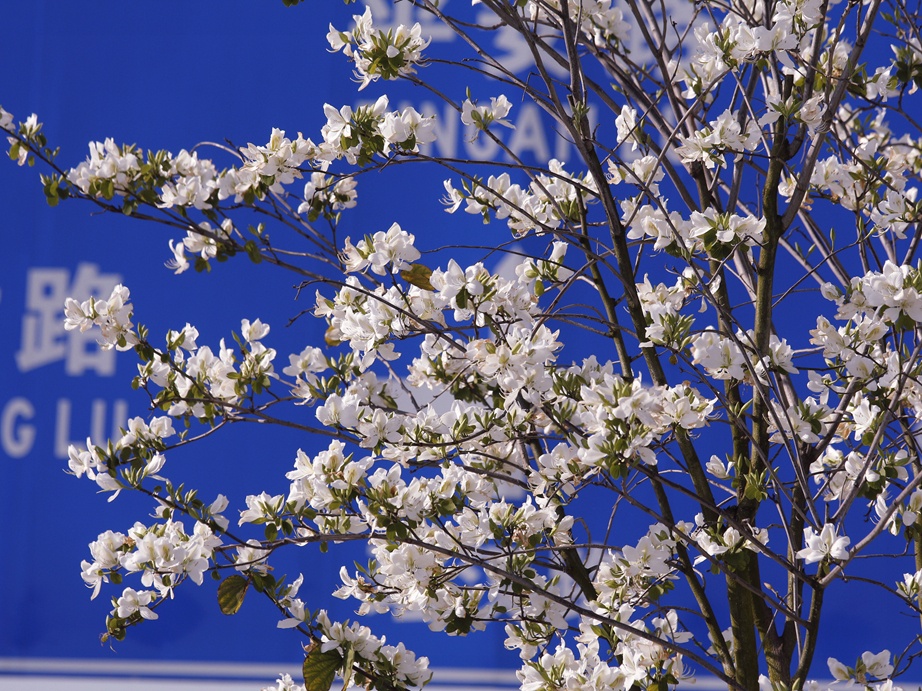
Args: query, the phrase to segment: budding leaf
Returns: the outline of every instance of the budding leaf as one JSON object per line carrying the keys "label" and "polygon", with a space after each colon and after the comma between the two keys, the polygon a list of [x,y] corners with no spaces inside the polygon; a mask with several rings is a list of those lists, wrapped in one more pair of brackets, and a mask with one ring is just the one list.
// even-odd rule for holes
{"label": "budding leaf", "polygon": [[324,340],[327,345],[331,347],[337,346],[341,343],[341,339],[339,337],[339,332],[337,328],[331,327],[326,330],[324,336]]}
{"label": "budding leaf", "polygon": [[341,654],[334,650],[322,652],[319,643],[315,643],[308,650],[302,667],[306,691],[329,691],[335,678],[336,673],[340,668],[343,662]]}
{"label": "budding leaf", "polygon": [[402,271],[400,275],[406,281],[412,285],[425,290],[433,291],[435,290],[430,281],[432,270],[425,266],[420,264],[413,264],[409,270]]}
{"label": "budding leaf", "polygon": [[242,605],[247,590],[249,586],[249,582],[245,577],[236,574],[230,576],[221,583],[218,588],[218,602],[220,610],[227,615],[232,615],[237,613]]}

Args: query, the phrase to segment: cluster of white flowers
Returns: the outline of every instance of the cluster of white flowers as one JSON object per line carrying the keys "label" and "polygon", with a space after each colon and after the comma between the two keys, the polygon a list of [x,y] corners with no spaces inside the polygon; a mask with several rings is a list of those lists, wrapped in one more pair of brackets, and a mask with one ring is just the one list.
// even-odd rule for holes
{"label": "cluster of white flowers", "polygon": [[307,214],[310,220],[315,220],[322,214],[328,217],[343,210],[356,206],[357,194],[356,188],[357,184],[355,177],[343,177],[335,178],[320,172],[311,173],[309,181],[305,185],[303,197],[304,201],[298,206],[298,214]]}
{"label": "cluster of white flowers", "polygon": [[[160,388],[154,400],[167,409],[168,415],[176,417],[191,415],[201,420],[212,420],[219,415],[233,415],[233,405],[252,392],[258,393],[269,386],[269,379],[275,376],[273,363],[277,352],[260,342],[269,332],[270,327],[259,320],[252,321],[245,319],[241,323],[239,353],[227,346],[222,338],[217,356],[208,345],[201,346],[197,343],[198,331],[188,323],[182,332],[171,332],[167,339],[167,350],[172,356],[168,359],[157,357],[148,359],[138,367],[139,375],[137,381],[144,385],[153,384]],[[215,404],[227,404],[228,408],[215,407]]]}
{"label": "cluster of white flowers", "polygon": [[655,238],[654,247],[656,251],[665,249],[680,251],[695,245],[695,242],[685,230],[687,225],[678,212],[668,212],[664,203],[652,204],[641,204],[636,197],[624,199],[621,204],[623,220],[628,229],[627,238],[632,239]]}
{"label": "cluster of white flowers", "polygon": [[117,285],[106,301],[91,297],[81,303],[72,298],[67,298],[64,311],[65,317],[64,326],[65,330],[77,330],[85,332],[94,327],[98,327],[100,334],[99,346],[104,349],[130,350],[138,341],[131,319],[133,308],[129,301],[130,291],[124,285]]}
{"label": "cluster of white flowers", "polygon": [[836,681],[849,681],[864,685],[877,691],[898,691],[900,687],[895,686],[889,680],[881,684],[872,684],[873,680],[886,680],[894,671],[894,667],[891,663],[891,654],[888,649],[875,654],[868,651],[863,652],[853,667],[849,667],[834,658],[830,657],[827,662],[830,673]]}
{"label": "cluster of white flowers", "polygon": [[784,36],[759,24],[754,27],[740,16],[731,12],[726,14],[716,28],[707,20],[694,28],[694,46],[692,54],[680,65],[673,63],[669,66],[686,85],[685,98],[711,98],[710,89],[730,71],[743,63],[751,60],[761,52],[784,47],[778,43]]}
{"label": "cluster of white flowers", "polygon": [[400,228],[395,222],[387,231],[378,231],[371,237],[367,237],[356,246],[352,245],[350,238],[346,238],[342,255],[343,263],[347,273],[361,272],[368,268],[377,275],[384,275],[389,270],[394,274],[409,268],[411,263],[420,257],[420,253],[414,246],[415,237]]}
{"label": "cluster of white flowers", "polygon": [[[841,105],[832,121],[836,135],[849,140],[851,149],[848,156],[835,153],[818,160],[811,173],[809,183],[818,196],[825,197],[860,215],[862,224],[869,224],[878,235],[890,234],[901,239],[919,213],[918,188],[909,184],[913,180],[920,165],[919,141],[907,134],[895,136],[886,120],[886,110],[877,109],[869,119],[865,112],[857,112],[847,105]],[[794,181],[789,178],[779,191],[787,197],[794,191]]]}
{"label": "cluster of white flowers", "polygon": [[163,209],[192,208],[202,211],[212,209],[221,201],[232,197],[238,203],[264,197],[267,191],[281,192],[283,186],[301,177],[300,167],[307,161],[319,159],[319,148],[300,135],[293,141],[286,137],[284,131],[274,128],[266,146],[250,144],[238,152],[242,162],[240,166],[219,170],[211,160],[199,157],[198,152],[182,150],[175,155],[167,151],[149,152],[146,157],[140,149],[132,145],[118,145],[111,139],[90,143],[90,154],[86,160],[68,172],[67,181],[89,197],[111,200],[116,196],[125,197],[125,210],[131,209],[130,205],[144,202]]}
{"label": "cluster of white flowers", "polygon": [[224,200],[233,197],[236,204],[256,197],[261,199],[267,190],[277,193],[282,192],[282,187],[302,177],[300,168],[307,162],[321,158],[319,148],[309,139],[304,139],[300,132],[294,141],[285,136],[285,131],[274,127],[267,145],[259,146],[251,143],[239,151],[244,163],[240,166],[223,171],[218,182],[218,199]]}
{"label": "cluster of white flowers", "polygon": [[[627,691],[638,686],[656,686],[662,683],[693,683],[693,677],[685,668],[682,655],[669,652],[661,645],[649,640],[654,636],[674,644],[685,643],[691,639],[691,634],[677,629],[678,618],[675,610],[669,610],[651,620],[652,629],[641,620],[631,621],[633,609],[626,605],[612,618],[637,633],[620,632],[614,645],[598,635],[598,629],[587,618],[580,622],[580,633],[574,640],[578,657],[563,640],[553,653],[546,651],[536,660],[527,662],[517,674],[522,688],[531,691],[548,691],[561,688],[577,688],[598,691]],[[611,647],[619,663],[615,666],[610,664],[613,660],[602,654],[606,647]]]}
{"label": "cluster of white flowers", "polygon": [[[879,272],[871,271],[862,276],[853,277],[846,296],[836,296],[827,288],[827,293],[834,297],[839,310],[836,316],[840,319],[853,319],[864,316],[875,316],[892,325],[900,324],[901,318],[908,318],[913,323],[922,322],[922,272],[919,268],[906,265],[899,265],[887,260]],[[876,325],[872,325],[865,329],[883,335],[876,330]]]}
{"label": "cluster of white flowers", "polygon": [[860,380],[871,380],[879,373],[886,360],[885,353],[880,344],[882,338],[889,330],[885,322],[876,315],[856,315],[836,329],[825,316],[817,317],[816,328],[811,331],[811,342],[823,347],[823,356],[829,361],[834,361],[844,367],[850,378]]}
{"label": "cluster of white flowers", "polygon": [[[882,520],[886,518],[886,528],[892,535],[898,535],[905,530],[908,536],[913,536],[917,534],[922,526],[920,519],[922,515],[922,490],[914,490],[904,504],[897,505],[893,511],[887,503],[887,496],[885,492],[881,492],[877,497],[874,507],[878,518]],[[909,474],[901,467],[903,479]]]}
{"label": "cluster of white flowers", "polygon": [[328,104],[323,105],[327,121],[321,131],[324,143],[318,156],[324,161],[332,161],[344,157],[349,164],[366,164],[378,155],[386,155],[393,149],[405,152],[417,152],[419,146],[434,141],[436,136],[434,116],[423,117],[410,105],[399,111],[386,112],[389,102],[387,95],[379,97],[373,104],[353,108],[347,104],[338,109]]}
{"label": "cluster of white flowers", "polygon": [[68,181],[75,185],[84,193],[91,196],[103,196],[109,198],[115,193],[123,195],[131,191],[134,180],[139,175],[143,153],[134,146],[118,146],[111,137],[102,142],[90,142],[89,147],[90,152],[87,159],[68,173]]}
{"label": "cluster of white flowers", "polygon": [[769,352],[759,358],[755,352],[753,334],[740,332],[731,337],[722,335],[716,331],[709,329],[701,332],[691,340],[691,352],[693,364],[701,364],[712,379],[723,380],[752,381],[756,378],[763,381],[769,371],[795,373],[799,372],[793,365],[794,352],[785,339],[780,339],[774,334],[770,335]]}
{"label": "cluster of white flowers", "polygon": [[709,169],[726,166],[725,154],[730,153],[736,155],[755,150],[761,141],[761,130],[754,120],[748,119],[745,132],[741,127],[736,114],[728,108],[714,120],[710,121],[708,126],[695,132],[691,136],[681,138],[682,145],[677,148],[676,152],[684,163],[689,164],[699,162]]}
{"label": "cluster of white flowers", "polygon": [[[888,335],[915,329],[922,318],[922,276],[918,268],[886,261],[881,270],[854,277],[844,292],[827,283],[823,288],[824,295],[837,304],[835,319],[846,322],[837,328],[824,317],[818,317],[815,329],[811,330],[811,343],[820,346],[830,370],[828,376],[814,378],[810,386],[817,392],[844,394],[848,387],[860,386],[860,391],[846,398],[847,417],[839,426],[839,434],[853,433],[855,439],[860,440],[876,430],[881,420],[885,397],[899,395],[899,402],[918,415],[922,410],[922,389],[913,375],[917,370],[917,365],[908,361],[907,355],[894,347]],[[885,473],[890,480],[896,477],[891,473]]]}
{"label": "cluster of white flowers", "polygon": [[694,284],[692,269],[689,267],[671,288],[660,282],[655,287],[650,283],[648,275],[644,277],[644,282],[636,284],[637,293],[645,316],[647,320],[646,337],[648,343],[667,346],[681,351],[688,343],[688,334],[694,321],[692,317],[679,315],[684,306]]}
{"label": "cluster of white flowers", "polygon": [[388,340],[393,336],[403,336],[409,331],[409,327],[399,289],[395,287],[388,288],[380,287],[370,290],[363,287],[357,277],[352,276],[346,279],[346,285],[339,290],[332,299],[324,297],[318,292],[316,298],[315,315],[327,318],[330,326],[326,336],[329,343],[348,342],[354,353],[362,356],[362,367],[367,368],[373,361],[376,355],[386,359],[395,359],[394,345]]}
{"label": "cluster of white flowers", "polygon": [[[347,240],[342,259],[348,271],[355,273],[370,271],[378,275],[400,271],[410,284],[409,290],[394,286],[365,287],[358,276],[348,276],[345,285],[331,298],[317,294],[315,314],[329,321],[328,342],[349,342],[353,352],[362,357],[362,368],[366,368],[376,355],[389,360],[398,356],[392,341],[394,336],[402,337],[414,333],[426,333],[431,329],[430,322],[445,323],[445,312],[450,311],[458,322],[472,321],[482,327],[489,320],[499,323],[531,322],[535,309],[535,297],[529,286],[532,280],[523,275],[513,281],[490,274],[480,263],[464,268],[452,260],[445,269],[430,270],[410,264],[420,256],[413,244],[414,237],[395,224],[390,229],[365,238],[356,246]],[[541,329],[528,337],[536,344],[547,337],[548,329]],[[483,349],[473,342],[468,346],[475,355]],[[488,353],[484,352],[474,359],[486,361]],[[533,346],[530,357],[539,357]]]}
{"label": "cluster of white flowers", "polygon": [[[368,627],[355,623],[331,621],[325,609],[316,614],[316,624],[320,640],[308,651],[308,659],[312,655],[334,655],[340,663],[344,660],[351,660],[353,665],[360,666],[379,681],[389,683],[394,687],[422,687],[431,680],[432,674],[428,668],[428,657],[418,657],[401,643],[395,646],[387,644],[385,638],[375,636]],[[296,596],[303,582],[303,576],[299,576],[291,585],[284,588],[278,604],[290,615],[278,624],[278,628],[291,628],[308,623],[309,615],[302,600]],[[292,681],[289,675],[281,675],[275,686],[267,687],[262,691],[303,691],[305,687]],[[353,677],[352,670],[343,670],[344,678]]]}
{"label": "cluster of white flowers", "polygon": [[913,573],[905,573],[902,580],[896,584],[898,592],[908,601],[912,603],[918,602],[920,595],[922,595],[922,571],[917,571]]}
{"label": "cluster of white flowers", "polygon": [[[891,481],[905,482],[908,478],[907,466],[910,457],[904,448],[894,453],[881,453],[869,463],[867,456],[856,449],[846,454],[838,446],[830,445],[809,467],[816,483],[820,484],[826,501],[841,501],[847,498],[850,491],[861,484],[864,488],[863,493],[871,499],[876,494],[875,509],[879,517],[883,517],[888,510],[886,486]],[[896,535],[903,526],[914,525],[922,495],[916,497],[914,493],[906,506],[893,513],[888,524],[888,529]],[[862,430],[857,430],[860,438]]]}
{"label": "cluster of white flowers", "polygon": [[125,534],[108,531],[99,535],[98,539],[90,544],[91,561],[83,561],[81,565],[83,581],[93,590],[92,598],[97,596],[103,583],[121,582],[123,575],[138,573],[143,586],[151,590],[138,591],[132,588],[125,588],[121,596],[113,599],[115,606],[111,616],[123,622],[118,626],[124,626],[134,617],[153,619],[157,616],[152,609],[164,600],[172,598],[174,589],[188,578],[200,586],[215,552],[222,543],[209,526],[197,521],[191,534],[187,533],[182,523],[170,519],[163,523],[150,526],[137,523]]}
{"label": "cluster of white flowers", "polygon": [[[917,166],[915,153],[908,158],[900,153],[900,147],[896,147],[897,155],[886,158],[886,167],[882,175],[877,169],[880,141],[877,137],[867,139],[859,145],[858,158],[845,163],[835,156],[830,156],[818,161],[811,175],[810,184],[820,194],[830,197],[847,209],[862,213],[878,234],[892,233],[899,238],[904,238],[906,230],[918,212],[918,188],[907,186],[908,174]],[[790,185],[781,189],[789,193],[794,189]]]}
{"label": "cluster of white flowers", "polygon": [[732,565],[734,560],[734,555],[746,550],[757,553],[769,543],[769,534],[767,530],[750,525],[743,527],[744,532],[732,525],[724,525],[722,521],[714,524],[707,524],[702,513],[695,516],[695,527],[692,531],[688,525],[678,525],[677,529],[682,530],[694,544],[701,553],[695,560],[695,565],[718,558]]}
{"label": "cluster of white flowers", "polygon": [[625,545],[619,553],[608,551],[599,565],[593,583],[598,595],[592,605],[600,612],[616,615],[627,605],[632,608],[647,606],[672,587],[672,581],[676,578],[674,558],[676,542],[664,526],[658,524],[651,527],[647,534],[640,539],[636,545]]}
{"label": "cluster of white flowers", "polygon": [[[816,29],[822,15],[822,4],[817,0],[786,0],[776,5],[770,21],[764,21],[762,8],[753,3],[741,3],[741,10],[727,12],[715,28],[708,22],[703,22],[694,29],[695,44],[692,56],[680,66],[670,65],[686,85],[685,97],[712,98],[711,88],[729,72],[740,67],[742,63],[754,61],[768,53],[775,53],[786,73],[803,76],[803,65],[811,60]],[[798,63],[794,56],[799,56],[803,59]]]}
{"label": "cluster of white flowers", "polygon": [[[623,10],[610,0],[582,0],[566,4],[572,21],[576,22],[589,41],[600,48],[607,48],[627,41],[631,26],[625,21]],[[530,21],[537,21],[557,26],[560,22],[560,16],[563,10],[563,4],[557,0],[546,2],[529,1],[525,3],[523,12]]]}
{"label": "cluster of white flowers", "polygon": [[495,123],[506,127],[513,128],[510,122],[505,119],[511,111],[512,106],[505,95],[490,98],[490,105],[479,106],[468,98],[462,103],[461,122],[468,126],[474,127],[479,130],[487,130],[490,124]]}
{"label": "cluster of white flowers", "polygon": [[769,424],[769,430],[773,435],[769,438],[772,442],[781,444],[787,440],[796,439],[806,443],[817,443],[830,432],[831,424],[834,417],[834,411],[825,403],[812,397],[808,397],[786,407],[777,401],[771,400],[772,415]]}
{"label": "cluster of white flowers", "polygon": [[38,117],[34,112],[27,119],[13,126],[13,115],[0,107],[0,129],[14,135],[6,138],[10,145],[9,156],[20,166],[33,164],[35,160],[32,154],[33,148],[40,151],[49,158],[53,158],[56,153],[46,147],[47,140],[42,132],[43,123],[39,122]]}
{"label": "cluster of white flowers", "polygon": [[303,403],[307,403],[316,396],[322,387],[322,381],[317,375],[327,370],[330,364],[322,350],[312,346],[307,346],[299,354],[289,354],[289,366],[283,369],[282,373],[295,379],[292,387],[294,395]]}
{"label": "cluster of white flowers", "polygon": [[[727,213],[721,213],[711,207],[702,212],[693,211],[687,221],[675,212],[669,213],[659,199],[654,203],[642,203],[639,196],[623,200],[621,204],[624,222],[628,227],[628,239],[654,238],[654,250],[666,249],[675,254],[688,255],[703,253],[712,259],[724,260],[737,246],[747,250],[762,244],[766,219]],[[623,169],[616,171],[617,179],[629,181]],[[646,178],[637,178],[649,180],[649,174],[639,170]],[[647,191],[655,195],[655,186]]]}
{"label": "cluster of white flowers", "polygon": [[178,274],[182,273],[191,267],[185,252],[196,253],[199,257],[195,259],[196,267],[206,268],[210,260],[217,257],[221,243],[231,238],[234,229],[231,219],[225,219],[216,230],[206,221],[199,223],[194,230],[189,230],[184,238],[175,244],[170,239],[169,246],[173,254],[173,259],[166,262],[166,266]]}
{"label": "cluster of white flowers", "polygon": [[464,184],[462,189],[455,188],[450,180],[443,182],[447,195],[443,201],[447,212],[454,213],[464,204],[466,213],[481,215],[486,223],[492,214],[499,220],[507,219],[508,226],[518,237],[533,231],[539,234],[558,228],[566,222],[579,219],[581,205],[597,199],[597,189],[591,175],[576,176],[566,171],[562,163],[554,158],[547,164],[551,175],[540,175],[535,177],[527,188],[513,182],[508,173],[489,176],[486,182],[476,179]]}
{"label": "cluster of white flowers", "polygon": [[156,447],[165,439],[172,437],[175,433],[173,429],[173,420],[168,417],[153,417],[149,423],[137,416],[128,420],[127,429],[121,438],[116,441],[115,446],[116,450],[134,447],[140,443],[149,447]]}
{"label": "cluster of white flowers", "polygon": [[602,467],[616,474],[625,465],[638,461],[650,465],[657,465],[656,452],[653,448],[660,438],[675,427],[690,430],[705,426],[716,402],[705,398],[685,383],[674,387],[646,387],[637,379],[627,381],[612,373],[611,362],[594,370],[589,368],[595,363],[586,361],[583,365],[585,383],[579,387],[579,400],[570,416],[580,424],[581,432],[572,439],[579,447],[577,454],[580,461],[587,469]]}
{"label": "cluster of white flowers", "polygon": [[317,617],[318,626],[322,632],[321,652],[335,650],[346,654],[347,647],[353,650],[357,658],[371,663],[373,670],[396,685],[420,687],[424,685],[430,680],[432,675],[428,667],[428,658],[422,656],[418,658],[401,643],[396,646],[386,644],[385,639],[374,636],[369,628],[356,623],[334,622],[329,619],[325,611],[321,610]]}
{"label": "cluster of white flowers", "polygon": [[813,528],[808,526],[805,530],[804,539],[806,546],[797,552],[796,556],[809,564],[830,560],[846,560],[849,555],[848,548],[850,541],[850,537],[838,535],[837,527],[829,523],[825,523],[818,534]]}
{"label": "cluster of white flowers", "polygon": [[552,250],[547,259],[528,258],[516,267],[516,274],[520,281],[527,281],[534,291],[537,298],[545,292],[545,282],[554,285],[567,281],[573,274],[572,270],[564,266],[564,259],[568,246],[566,242],[554,241],[552,245]]}
{"label": "cluster of white flowers", "polygon": [[[356,599],[362,603],[358,613],[391,611],[401,616],[412,611],[435,630],[457,635],[484,628],[486,620],[509,610],[538,626],[544,639],[567,627],[565,606],[537,593],[541,591],[559,593],[556,584],[530,567],[534,556],[525,550],[549,540],[551,544],[567,543],[572,518],[561,521],[554,507],[538,508],[529,502],[517,506],[501,499],[486,500],[497,491],[476,474],[452,465],[442,476],[429,481],[416,479],[404,485],[397,469],[380,469],[367,479],[366,500],[358,502],[371,530],[383,536],[394,524],[395,515],[413,524],[414,543],[392,544],[383,539],[370,541],[374,557],[367,571],[350,576],[344,567],[340,573],[344,585],[334,594],[338,597]],[[449,553],[462,541],[472,549],[485,545],[488,536],[507,549],[519,546],[513,570],[532,581],[534,593],[514,589],[490,571],[485,582],[478,582],[477,570],[454,557],[444,556],[426,547],[432,544]],[[455,514],[440,527],[428,522],[420,523],[416,513]],[[484,560],[500,569],[510,568],[503,554]]]}
{"label": "cluster of white flowers", "polygon": [[[149,424],[138,416],[128,421],[128,428],[120,439],[106,449],[95,446],[89,438],[84,449],[72,444],[68,446],[68,464],[69,472],[79,478],[84,475],[99,486],[100,491],[115,493],[110,498],[112,501],[126,484],[138,483],[148,477],[157,478],[165,462],[165,456],[161,453],[165,448],[164,440],[174,435],[171,418],[165,417],[154,417]],[[119,463],[115,458],[123,451],[133,452],[138,461],[129,471],[128,483],[121,481],[117,473]]]}
{"label": "cluster of white flowers", "polygon": [[[651,155],[645,155],[634,159],[627,164],[611,158],[608,163],[608,179],[610,184],[617,185],[623,183],[631,184],[641,188],[641,194],[646,194],[653,198],[660,198],[659,182],[663,179],[665,174],[660,164],[658,157]],[[635,203],[639,202],[639,197],[635,197]]]}
{"label": "cluster of white flowers", "polygon": [[700,241],[706,249],[715,242],[727,245],[743,244],[750,247],[761,244],[765,225],[765,218],[757,219],[752,216],[741,217],[735,214],[720,214],[713,207],[702,212],[694,211],[691,215],[687,229],[690,236]]}
{"label": "cluster of white flowers", "polygon": [[429,39],[422,36],[421,24],[417,23],[410,27],[400,25],[395,28],[387,30],[378,29],[374,25],[370,7],[366,7],[364,14],[353,16],[354,24],[352,31],[340,31],[330,25],[327,40],[333,51],[341,51],[354,63],[357,77],[360,82],[360,90],[379,78],[389,80],[415,73],[415,68],[422,60],[422,52],[429,44]]}
{"label": "cluster of white flowers", "polygon": [[171,159],[168,171],[169,181],[162,186],[159,205],[164,208],[181,207],[193,207],[199,210],[212,208],[210,200],[218,185],[218,171],[213,162],[207,159],[199,159],[197,152],[190,153],[182,149],[176,156]]}

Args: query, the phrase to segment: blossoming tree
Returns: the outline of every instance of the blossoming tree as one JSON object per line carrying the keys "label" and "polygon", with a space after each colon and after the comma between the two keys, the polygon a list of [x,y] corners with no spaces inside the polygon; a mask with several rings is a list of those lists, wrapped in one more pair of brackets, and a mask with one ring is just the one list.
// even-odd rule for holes
{"label": "blossoming tree", "polygon": [[[359,90],[379,80],[406,80],[458,112],[473,136],[491,140],[507,154],[504,169],[442,158],[446,209],[495,223],[496,243],[527,237],[544,252],[519,255],[514,274],[491,272],[483,263],[428,265],[410,232],[395,224],[354,241],[340,236],[366,171],[430,160],[437,120],[410,107],[392,109],[386,95],[362,106],[325,105],[326,123],[315,140],[274,130],[267,144],[216,151],[147,152],[111,141],[91,144],[89,157],[71,169],[58,162],[35,115],[19,123],[0,108],[13,160],[41,163],[47,201],[76,200],[168,227],[175,273],[232,258],[294,273],[316,296],[311,313],[327,323],[325,341],[279,357],[266,323],[244,319],[238,333],[203,336],[189,323],[158,338],[136,322],[128,288],[63,306],[66,329],[96,330],[102,347],[134,352],[152,410],[108,443],[69,450],[69,470],[113,495],[132,490],[151,497],[157,518],[100,534],[81,570],[93,596],[112,596],[106,635],[115,639],[181,602],[186,585],[216,575],[218,607],[234,614],[248,592],[260,593],[280,610],[280,625],[304,636],[304,686],[283,674],[273,689],[327,691],[338,675],[346,687],[408,689],[428,682],[427,660],[377,638],[361,619],[369,613],[416,614],[442,635],[474,635],[487,626],[505,626],[506,646],[520,652],[522,689],[664,689],[684,685],[694,673],[716,676],[733,689],[805,689],[822,675],[888,690],[919,653],[919,639],[866,642],[855,663],[815,659],[824,610],[843,605],[857,583],[879,587],[881,608],[922,615],[922,474],[916,430],[922,411],[922,272],[917,187],[922,157],[916,113],[922,70],[919,10],[898,0],[702,0],[680,21],[654,1],[482,0],[489,24],[451,15],[435,1],[412,1],[465,40],[471,59],[444,67],[481,72],[496,91],[459,97],[455,81],[420,69],[437,62],[419,25],[380,28],[368,9],[328,35],[330,49],[353,63]],[[272,496],[255,486],[243,509],[171,481],[170,450],[205,438],[225,425],[249,421],[283,425],[333,438],[316,456],[293,448],[288,494]],[[497,136],[518,101],[537,104],[580,155],[577,165],[522,160]],[[284,579],[270,567],[278,553],[301,548],[341,573],[336,597],[355,600],[360,621],[341,623],[299,599],[300,578]],[[502,27],[524,41],[535,66],[521,79],[482,47],[484,34]],[[374,557],[363,570],[339,564],[335,543],[365,541]],[[562,341],[593,335],[595,355],[568,361]],[[808,328],[789,317],[792,309],[817,315]],[[629,34],[641,35],[645,56],[627,50]]]}

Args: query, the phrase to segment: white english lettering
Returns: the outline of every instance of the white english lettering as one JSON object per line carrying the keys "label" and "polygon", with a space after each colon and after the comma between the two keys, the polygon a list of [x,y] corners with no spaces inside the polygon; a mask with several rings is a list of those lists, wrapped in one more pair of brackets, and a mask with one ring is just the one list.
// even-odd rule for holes
{"label": "white english lettering", "polygon": [[35,415],[34,407],[28,399],[18,397],[10,400],[6,405],[0,418],[0,445],[8,456],[12,458],[21,458],[29,454],[35,444],[36,430],[34,426],[23,421],[33,419]]}
{"label": "white english lettering", "polygon": [[513,133],[508,145],[510,150],[519,158],[525,151],[530,151],[539,164],[544,164],[551,158],[545,130],[542,122],[541,113],[536,105],[527,102],[520,109]]}
{"label": "white english lettering", "polygon": [[67,452],[68,446],[72,443],[70,440],[70,429],[71,407],[70,401],[66,399],[59,399],[57,402],[56,413],[54,454],[57,459],[66,459],[68,456]]}

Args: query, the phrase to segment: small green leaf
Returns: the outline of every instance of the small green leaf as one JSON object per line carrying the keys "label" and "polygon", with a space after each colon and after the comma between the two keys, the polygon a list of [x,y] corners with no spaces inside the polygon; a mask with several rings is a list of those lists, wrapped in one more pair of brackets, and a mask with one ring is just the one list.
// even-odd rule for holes
{"label": "small green leaf", "polygon": [[249,581],[243,576],[237,574],[230,576],[221,583],[218,588],[218,601],[219,607],[224,614],[228,615],[232,615],[237,613],[242,605],[247,590],[249,586]]}
{"label": "small green leaf", "polygon": [[244,249],[251,261],[255,264],[259,264],[262,260],[262,256],[259,250],[259,248],[255,241],[249,240],[244,244]]}
{"label": "small green leaf", "polygon": [[346,655],[344,661],[342,673],[343,681],[343,690],[349,687],[353,672],[353,667],[355,655],[354,649],[351,644],[346,644]]}
{"label": "small green leaf", "polygon": [[409,270],[402,271],[400,275],[406,281],[412,285],[425,290],[433,291],[435,290],[430,281],[433,272],[431,269],[421,264],[412,264]]}
{"label": "small green leaf", "polygon": [[329,691],[337,673],[344,660],[338,651],[333,650],[322,652],[319,643],[315,643],[309,648],[302,667],[306,691]]}

